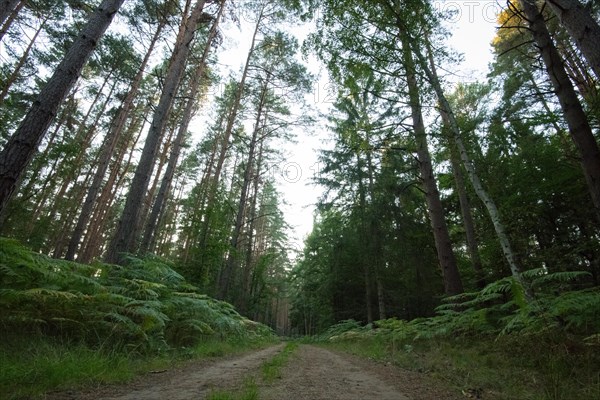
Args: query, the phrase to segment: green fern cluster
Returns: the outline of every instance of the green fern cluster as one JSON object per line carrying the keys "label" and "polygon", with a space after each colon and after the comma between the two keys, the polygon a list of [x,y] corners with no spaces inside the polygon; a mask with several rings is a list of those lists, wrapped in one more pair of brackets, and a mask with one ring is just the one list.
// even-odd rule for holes
{"label": "green fern cluster", "polygon": [[446,338],[459,336],[524,335],[558,332],[571,334],[581,337],[585,344],[600,346],[600,287],[581,287],[589,274],[585,272],[563,272],[547,274],[542,268],[525,272],[523,277],[534,297],[529,298],[524,289],[513,277],[504,278],[488,285],[480,291],[465,293],[446,298],[443,304],[436,309],[438,315],[428,318],[421,318],[410,321],[399,320],[394,318],[378,321],[371,326],[362,327],[357,321],[343,321],[333,326],[317,339],[321,340],[338,341],[372,337],[386,339],[392,343],[435,338]]}
{"label": "green fern cluster", "polygon": [[363,326],[357,321],[353,319],[347,319],[339,322],[329,327],[326,331],[319,335],[316,339],[318,341],[327,341],[346,340],[352,337],[360,337],[371,329],[371,326]]}
{"label": "green fern cluster", "polygon": [[140,351],[163,350],[175,347],[190,346],[207,337],[217,335],[223,338],[232,336],[261,337],[273,335],[268,327],[248,320],[240,315],[230,304],[210,298],[188,283],[165,261],[156,257],[141,258],[129,257],[126,266],[102,264],[86,265],[53,259],[27,250],[16,241],[0,238],[0,331],[3,335],[41,334],[83,341],[88,344],[113,347],[121,345]]}

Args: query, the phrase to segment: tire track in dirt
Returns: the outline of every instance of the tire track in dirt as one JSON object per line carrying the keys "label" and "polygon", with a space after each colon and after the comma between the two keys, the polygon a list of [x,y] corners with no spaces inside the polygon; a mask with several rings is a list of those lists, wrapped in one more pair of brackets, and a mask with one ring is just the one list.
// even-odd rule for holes
{"label": "tire track in dirt", "polygon": [[188,400],[205,398],[212,389],[228,389],[240,386],[243,382],[244,378],[252,374],[260,367],[262,363],[271,358],[282,349],[283,345],[271,347],[234,359],[221,361],[211,366],[196,370],[190,370],[180,375],[174,377],[168,382],[163,382],[157,385],[139,389],[123,395],[102,398],[102,400]]}
{"label": "tire track in dirt", "polygon": [[307,345],[301,345],[282,371],[282,379],[270,386],[260,386],[260,400],[282,400],[286,399],[301,400],[366,400],[370,399],[385,400],[420,400],[424,399],[439,400],[449,400],[462,399],[457,394],[444,390],[424,376],[395,367],[373,362],[349,355],[336,353],[319,347]]}
{"label": "tire track in dirt", "polygon": [[158,373],[150,373],[124,385],[101,385],[94,390],[54,392],[47,395],[45,400],[204,400],[211,391],[218,390],[234,392],[242,387],[246,378],[255,377],[259,387],[259,399],[265,400],[465,400],[459,394],[443,388],[441,384],[425,375],[343,353],[336,352],[312,345],[300,345],[281,369],[281,379],[271,384],[265,383],[260,377],[261,366],[284,349],[284,343],[243,355],[229,356],[225,359],[194,361],[173,369]]}

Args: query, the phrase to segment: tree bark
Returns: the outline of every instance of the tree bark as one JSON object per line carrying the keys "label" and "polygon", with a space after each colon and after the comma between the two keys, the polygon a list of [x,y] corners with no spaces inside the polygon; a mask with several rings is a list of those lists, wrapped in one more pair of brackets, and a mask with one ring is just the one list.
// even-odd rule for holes
{"label": "tree bark", "polygon": [[420,51],[415,48],[414,50],[420,62],[421,66],[428,78],[437,96],[441,106],[440,112],[444,121],[450,128],[451,133],[458,150],[460,157],[467,172],[471,183],[476,193],[484,204],[492,221],[496,234],[501,246],[505,258],[511,270],[513,277],[522,284],[523,288],[528,289],[521,277],[522,270],[518,264],[509,239],[495,203],[483,186],[477,174],[468,154],[460,133],[460,129],[456,120],[452,109],[444,93],[440,82],[436,72],[432,53],[429,51],[429,60],[426,60]]}
{"label": "tree bark", "polygon": [[[253,176],[253,186],[251,203],[249,208],[249,212],[247,233],[246,254],[242,280],[242,295],[240,303],[240,310],[247,313],[249,301],[252,297],[251,282],[251,278],[253,270],[253,266],[256,254],[261,254],[256,251],[255,244],[257,240],[258,232],[256,228],[257,215],[257,205],[259,193],[260,176],[262,165],[264,144],[264,140],[261,140],[258,152],[256,164]],[[266,118],[266,114],[262,124],[265,129]],[[255,228],[257,231],[256,237],[254,234]]]}
{"label": "tree bark", "polygon": [[245,88],[245,84],[248,74],[250,66],[250,62],[255,50],[257,36],[262,20],[263,16],[262,9],[257,18],[251,42],[250,48],[248,52],[241,79],[236,92],[227,120],[222,139],[222,143],[212,180],[209,184],[206,203],[207,207],[207,212],[205,216],[204,222],[200,236],[200,246],[203,247],[206,241],[210,227],[210,222],[212,218],[212,205],[216,196],[219,184],[221,172],[226,158],[229,147],[229,142],[238,113]]}
{"label": "tree bark", "polygon": [[4,23],[15,10],[18,7],[22,0],[0,0],[0,25],[4,24]]}
{"label": "tree bark", "polygon": [[15,9],[5,18],[3,23],[0,23],[0,42],[1,42],[4,36],[8,31],[10,27],[16,18],[20,11],[24,6],[26,2],[25,0],[21,0],[17,5]]}
{"label": "tree bark", "polygon": [[[530,27],[531,33],[540,52],[560,104],[572,138],[576,145],[581,156],[581,163],[598,220],[600,221],[600,150],[580,101],[572,84],[565,70],[563,61],[554,45],[545,23],[542,15],[533,0],[519,0],[521,7]],[[596,44],[600,45],[600,41]]]}
{"label": "tree bark", "polygon": [[191,120],[194,114],[197,98],[201,88],[201,84],[205,74],[206,63],[213,41],[216,36],[219,23],[225,6],[222,4],[208,35],[206,44],[201,58],[194,72],[184,110],[183,116],[179,124],[178,132],[174,141],[166,170],[160,188],[153,205],[151,212],[147,221],[140,250],[143,252],[151,251],[155,243],[155,238],[157,225],[162,215],[175,172],[185,137]]}
{"label": "tree bark", "polygon": [[134,176],[117,229],[109,246],[106,256],[106,261],[110,263],[121,263],[123,252],[135,252],[139,233],[141,203],[145,196],[152,173],[156,155],[183,73],[205,2],[204,0],[198,0],[189,18],[184,18],[185,28],[180,42],[177,43],[165,78],[165,84],[148,133],[143,151]]}
{"label": "tree bark", "polygon": [[452,171],[458,195],[466,238],[467,246],[477,281],[477,286],[481,289],[487,286],[479,253],[479,245],[475,233],[475,226],[471,210],[470,202],[467,193],[463,174],[460,165],[460,159],[456,152],[455,148],[450,143],[450,159]]}
{"label": "tree bark", "polygon": [[233,276],[238,259],[238,249],[240,233],[243,226],[247,195],[252,176],[256,147],[258,143],[258,134],[261,129],[261,121],[266,103],[269,81],[269,75],[267,74],[265,81],[261,90],[261,95],[257,111],[257,115],[249,147],[247,162],[245,167],[243,180],[234,228],[230,242],[230,248],[225,267],[221,276],[219,287],[219,298],[224,299],[227,297],[234,277]]}
{"label": "tree bark", "polygon": [[[100,243],[106,230],[104,228],[109,211],[112,206],[120,184],[128,173],[135,149],[143,131],[146,120],[150,113],[151,105],[146,104],[141,107],[138,118],[131,122],[126,132],[121,139],[120,146],[116,153],[114,162],[106,183],[99,194],[97,201],[95,202],[96,206],[90,209],[91,216],[88,216],[89,223],[86,228],[86,232],[80,247],[81,251],[77,258],[78,262],[85,263],[100,254]],[[124,164],[123,161],[128,154],[128,159]]]}
{"label": "tree bark", "polygon": [[416,140],[420,174],[423,183],[430,221],[434,236],[436,248],[444,282],[445,291],[446,295],[456,295],[463,291],[462,283],[452,246],[436,181],[433,172],[430,154],[428,149],[427,136],[421,111],[419,87],[416,77],[416,72],[409,41],[405,34],[400,34],[403,50],[403,62],[406,68],[409,97],[415,140]]}
{"label": "tree bark", "polygon": [[567,31],[572,38],[576,45],[585,57],[598,79],[600,79],[600,26],[587,9],[577,0],[544,0],[559,19],[562,25]]}
{"label": "tree bark", "polygon": [[103,0],[73,43],[64,58],[39,94],[26,116],[16,131],[11,137],[0,154],[0,215],[5,209],[7,204],[35,153],[39,144],[55,116],[58,109],[79,77],[86,62],[123,2],[125,0]]}
{"label": "tree bark", "polygon": [[45,26],[47,19],[45,19],[40,25],[32,38],[29,42],[27,47],[14,68],[10,75],[7,79],[3,84],[2,90],[0,93],[0,106],[3,104],[4,100],[8,94],[11,87],[17,80],[19,78],[19,74],[26,62],[39,34],[40,34]]}
{"label": "tree bark", "polygon": [[164,23],[162,21],[157,28],[136,75],[131,83],[131,87],[124,99],[121,106],[112,122],[104,140],[100,153],[99,162],[90,187],[86,196],[73,233],[69,243],[65,259],[69,260],[73,260],[83,236],[84,231],[90,219],[95,202],[101,190],[102,183],[105,177],[109,165],[119,139],[120,138],[140,88],[144,75],[145,69],[148,63],[164,27]]}

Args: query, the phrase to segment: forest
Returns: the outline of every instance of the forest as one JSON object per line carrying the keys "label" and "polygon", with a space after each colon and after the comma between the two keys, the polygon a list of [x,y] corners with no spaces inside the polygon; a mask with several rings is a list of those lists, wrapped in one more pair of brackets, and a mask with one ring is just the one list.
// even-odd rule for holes
{"label": "forest", "polygon": [[[595,0],[512,0],[496,2],[496,33],[490,45],[493,56],[486,78],[478,81],[458,72],[462,56],[452,49],[452,24],[461,18],[461,7],[441,7],[439,0],[0,0],[0,334],[0,365],[0,391],[10,399],[34,398],[48,391],[91,382],[116,382],[177,360],[226,354],[293,338],[336,349],[421,370],[475,393],[476,398],[537,399],[590,399],[600,397],[600,5]],[[313,135],[322,135],[318,172],[311,181],[323,194],[314,200],[313,227],[296,252],[282,180],[272,170]],[[317,62],[331,90],[327,109],[313,104],[318,77],[311,71]],[[71,355],[90,367],[60,376],[55,371]],[[242,41],[229,67],[222,56]],[[311,31],[299,38],[297,27]]]}

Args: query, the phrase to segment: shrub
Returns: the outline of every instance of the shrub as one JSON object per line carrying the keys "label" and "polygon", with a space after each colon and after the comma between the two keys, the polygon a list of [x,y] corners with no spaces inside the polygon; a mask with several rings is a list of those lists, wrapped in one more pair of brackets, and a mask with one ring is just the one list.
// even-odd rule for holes
{"label": "shrub", "polygon": [[46,256],[29,251],[13,240],[0,238],[0,331],[3,335],[20,334],[35,334],[80,341],[90,345],[105,347],[123,346],[131,350],[141,352],[166,350],[175,347],[192,346],[203,339],[216,335],[220,338],[231,337],[260,338],[274,335],[268,327],[251,321],[240,315],[230,304],[213,299],[199,292],[198,288],[188,283],[165,260],[152,256],[145,258],[128,257],[126,266],[102,264],[87,265],[52,259]]}

